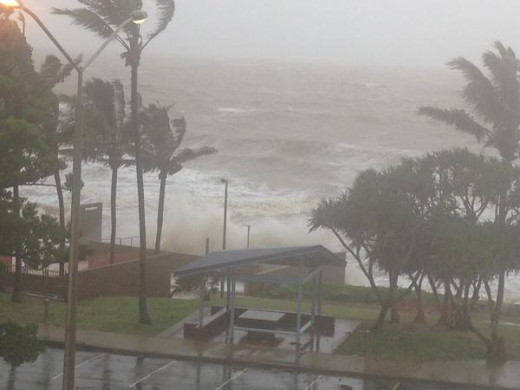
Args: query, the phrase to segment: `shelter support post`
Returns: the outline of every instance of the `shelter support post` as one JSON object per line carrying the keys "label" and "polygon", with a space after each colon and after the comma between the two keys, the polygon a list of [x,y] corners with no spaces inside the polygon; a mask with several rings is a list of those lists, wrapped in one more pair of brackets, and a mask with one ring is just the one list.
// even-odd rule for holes
{"label": "shelter support post", "polygon": [[198,320],[199,326],[201,329],[203,325],[204,307],[205,292],[206,286],[206,279],[205,275],[202,275],[201,278],[199,289],[199,309]]}
{"label": "shelter support post", "polygon": [[231,274],[231,285],[230,306],[231,304],[230,311],[230,318],[229,339],[231,344],[233,344],[234,340],[234,335],[235,313],[235,308],[236,286],[236,280],[233,274]]}
{"label": "shelter support post", "polygon": [[322,271],[320,271],[318,275],[318,285],[317,304],[317,311],[319,316],[321,316],[322,312]]}
{"label": "shelter support post", "polygon": [[300,345],[301,331],[301,313],[302,309],[303,287],[302,279],[303,273],[303,262],[301,258],[299,261],[299,273],[298,288],[297,309],[297,313],[296,336],[296,345],[298,349]]}
{"label": "shelter support post", "polygon": [[230,299],[231,281],[231,268],[227,268],[226,285],[226,307],[229,312],[230,306]]}
{"label": "shelter support post", "polygon": [[312,298],[311,315],[311,319],[312,329],[314,333],[315,331],[315,323],[316,317],[315,319],[316,313],[316,305],[317,285],[317,276],[315,275],[312,280]]}

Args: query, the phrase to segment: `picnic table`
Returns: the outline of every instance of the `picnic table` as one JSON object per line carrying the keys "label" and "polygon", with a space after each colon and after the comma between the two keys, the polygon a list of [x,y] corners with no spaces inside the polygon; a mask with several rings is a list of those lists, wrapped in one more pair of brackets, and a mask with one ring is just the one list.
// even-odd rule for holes
{"label": "picnic table", "polygon": [[247,328],[251,328],[253,330],[248,331],[248,339],[256,341],[274,341],[275,337],[275,333],[267,333],[255,331],[254,329],[259,329],[274,330],[285,315],[285,313],[280,312],[276,312],[256,310],[247,310],[238,317],[238,321],[239,325]]}

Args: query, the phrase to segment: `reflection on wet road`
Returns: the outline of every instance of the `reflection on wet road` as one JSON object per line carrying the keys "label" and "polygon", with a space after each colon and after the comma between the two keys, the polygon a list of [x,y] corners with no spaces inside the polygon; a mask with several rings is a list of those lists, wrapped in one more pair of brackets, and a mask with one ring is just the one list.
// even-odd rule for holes
{"label": "reflection on wet road", "polygon": [[[339,390],[467,390],[462,387],[444,387],[436,385],[411,384],[383,381],[377,382],[361,379],[318,375],[307,373],[296,373],[286,370],[271,370],[248,367],[235,367],[193,362],[125,356],[94,352],[77,352],[76,385],[78,390],[114,390],[124,389],[147,390],[179,389],[188,390]],[[48,348],[36,362],[22,366],[13,371],[4,363],[0,363],[0,388],[8,390],[61,390],[62,382],[63,350]]]}

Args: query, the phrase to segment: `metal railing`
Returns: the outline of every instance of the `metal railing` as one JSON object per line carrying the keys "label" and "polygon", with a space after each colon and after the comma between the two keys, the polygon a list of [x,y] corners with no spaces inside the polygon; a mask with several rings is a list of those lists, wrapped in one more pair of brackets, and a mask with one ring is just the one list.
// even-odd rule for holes
{"label": "metal railing", "polygon": [[[34,269],[24,266],[22,268],[22,273],[28,275],[44,276],[49,277],[58,277],[60,276],[59,271],[54,271],[46,269]],[[15,273],[16,271],[16,266],[14,265],[5,265],[5,271],[9,273]]]}
{"label": "metal railing", "polygon": [[[116,244],[121,245],[134,246],[138,246],[139,244],[139,236],[132,236],[130,237],[119,237],[115,239]],[[102,239],[102,242],[106,243],[110,243],[110,238],[106,238]]]}

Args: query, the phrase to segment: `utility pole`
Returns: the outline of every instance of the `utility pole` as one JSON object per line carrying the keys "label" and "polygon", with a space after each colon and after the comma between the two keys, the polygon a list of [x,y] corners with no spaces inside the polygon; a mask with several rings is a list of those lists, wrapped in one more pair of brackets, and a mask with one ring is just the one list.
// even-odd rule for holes
{"label": "utility pole", "polygon": [[222,183],[226,184],[225,185],[224,209],[223,230],[223,244],[222,249],[226,251],[226,243],[227,223],[227,213],[228,193],[228,180],[226,179],[221,179]]}
{"label": "utility pole", "polygon": [[[224,204],[224,208],[223,231],[223,242],[222,249],[226,251],[226,244],[227,222],[227,213],[228,191],[228,180],[223,178],[221,182],[225,184]],[[224,295],[224,284],[225,278],[223,275],[223,270],[221,270],[220,285],[220,298],[223,299]]]}

